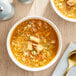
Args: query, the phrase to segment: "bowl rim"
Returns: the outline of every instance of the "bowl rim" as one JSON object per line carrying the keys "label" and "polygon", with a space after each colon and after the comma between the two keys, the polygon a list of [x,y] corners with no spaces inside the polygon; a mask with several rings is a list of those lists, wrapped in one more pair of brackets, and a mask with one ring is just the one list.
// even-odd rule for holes
{"label": "bowl rim", "polygon": [[[59,57],[61,52],[62,46],[62,40],[61,35],[58,29],[55,24],[51,21],[43,17],[38,16],[32,17],[34,16],[28,16],[30,17],[25,17],[15,23],[10,30],[8,34],[7,39],[6,45],[8,53],[12,61],[19,67],[25,70],[30,71],[41,71],[46,69],[53,65],[57,60]],[[59,42],[59,47],[58,52],[54,59],[46,65],[42,67],[37,68],[33,68],[31,67],[25,66],[19,62],[17,61],[12,52],[10,47],[10,43],[11,35],[13,31],[18,25],[19,24],[24,21],[28,19],[39,19],[47,22],[53,27],[56,32],[58,36]]]}
{"label": "bowl rim", "polygon": [[50,2],[52,6],[52,7],[56,13],[58,15],[63,19],[70,22],[76,22],[76,19],[74,19],[67,17],[60,13],[60,12],[56,7],[54,3],[54,0],[50,0]]}

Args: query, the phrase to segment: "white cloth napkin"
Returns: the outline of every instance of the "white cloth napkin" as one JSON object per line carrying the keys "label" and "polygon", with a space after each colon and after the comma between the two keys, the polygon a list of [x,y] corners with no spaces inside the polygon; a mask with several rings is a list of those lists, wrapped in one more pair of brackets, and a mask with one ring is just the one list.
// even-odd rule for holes
{"label": "white cloth napkin", "polygon": [[[69,46],[63,55],[57,66],[54,71],[52,75],[53,76],[63,76],[63,75],[66,70],[68,66],[67,58],[70,52],[76,50],[76,44],[72,43],[71,42]],[[76,76],[76,67],[72,67],[68,73],[67,72],[67,76]]]}

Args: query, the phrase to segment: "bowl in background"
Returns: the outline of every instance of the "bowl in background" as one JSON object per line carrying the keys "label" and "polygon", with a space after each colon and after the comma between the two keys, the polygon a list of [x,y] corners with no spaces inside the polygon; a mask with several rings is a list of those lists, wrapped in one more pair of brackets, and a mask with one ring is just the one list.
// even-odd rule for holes
{"label": "bowl in background", "polygon": [[59,15],[62,19],[72,22],[76,22],[76,19],[74,19],[67,17],[60,13],[60,12],[56,7],[54,3],[54,0],[50,0],[52,6],[57,15]]}

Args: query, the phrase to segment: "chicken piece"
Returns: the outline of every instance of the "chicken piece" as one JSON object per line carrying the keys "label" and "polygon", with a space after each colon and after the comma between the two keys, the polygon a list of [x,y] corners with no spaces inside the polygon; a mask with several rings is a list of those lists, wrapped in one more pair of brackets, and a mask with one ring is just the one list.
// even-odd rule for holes
{"label": "chicken piece", "polygon": [[36,37],[32,36],[30,36],[30,40],[33,42],[37,43],[37,45],[40,41],[40,39]]}
{"label": "chicken piece", "polygon": [[73,6],[76,5],[76,0],[68,0],[67,3],[69,6]]}
{"label": "chicken piece", "polygon": [[33,50],[32,43],[33,42],[28,42],[28,45],[27,50]]}
{"label": "chicken piece", "polygon": [[35,48],[37,52],[41,52],[42,51],[44,47],[42,45],[38,44]]}

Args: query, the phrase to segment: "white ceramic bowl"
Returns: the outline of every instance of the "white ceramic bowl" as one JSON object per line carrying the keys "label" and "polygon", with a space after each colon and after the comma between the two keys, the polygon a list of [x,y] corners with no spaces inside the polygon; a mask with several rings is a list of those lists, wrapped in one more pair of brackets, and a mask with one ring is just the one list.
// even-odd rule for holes
{"label": "white ceramic bowl", "polygon": [[54,10],[59,16],[65,20],[72,22],[76,22],[76,19],[74,19],[67,17],[60,13],[60,12],[56,7],[54,3],[54,0],[50,0],[52,6]]}
{"label": "white ceramic bowl", "polygon": [[[62,42],[61,35],[58,29],[55,24],[54,24],[49,20],[43,17],[26,17],[20,20],[15,24],[14,25],[9,32],[7,38],[7,50],[10,57],[15,64],[19,67],[25,70],[32,71],[39,71],[44,70],[53,65],[57,60],[60,54],[62,46]],[[51,23],[51,25],[55,30],[58,36],[59,40],[59,47],[58,52],[55,58],[48,64],[42,67],[37,68],[33,68],[26,66],[23,65],[16,60],[12,53],[10,46],[10,38],[13,31],[18,25],[19,24],[24,21],[28,19],[40,19],[45,21],[49,23],[50,25]]]}

